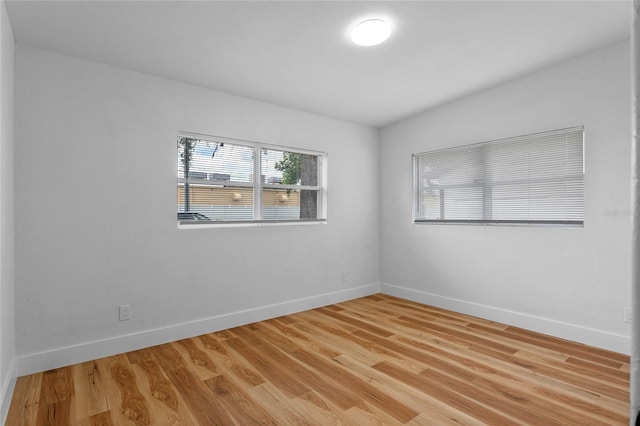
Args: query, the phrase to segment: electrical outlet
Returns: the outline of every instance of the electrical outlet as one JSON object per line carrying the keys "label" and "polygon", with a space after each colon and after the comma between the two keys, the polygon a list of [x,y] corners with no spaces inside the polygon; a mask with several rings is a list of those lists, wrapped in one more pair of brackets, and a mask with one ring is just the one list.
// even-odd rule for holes
{"label": "electrical outlet", "polygon": [[632,311],[630,307],[625,307],[623,311],[623,319],[625,323],[631,323],[632,321]]}
{"label": "electrical outlet", "polygon": [[345,282],[349,281],[349,272],[345,271],[343,271],[342,274],[342,281]]}
{"label": "electrical outlet", "polygon": [[122,321],[129,320],[130,318],[130,306],[128,303],[127,305],[123,305],[119,306],[119,320]]}

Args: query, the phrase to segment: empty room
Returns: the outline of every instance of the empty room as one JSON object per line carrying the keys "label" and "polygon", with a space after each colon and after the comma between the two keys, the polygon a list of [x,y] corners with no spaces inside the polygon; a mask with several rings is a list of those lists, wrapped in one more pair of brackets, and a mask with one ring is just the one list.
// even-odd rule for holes
{"label": "empty room", "polygon": [[1,0],[0,61],[0,424],[15,425],[635,425],[640,406],[638,374],[640,253],[640,150],[634,149],[638,139],[638,1],[33,1]]}

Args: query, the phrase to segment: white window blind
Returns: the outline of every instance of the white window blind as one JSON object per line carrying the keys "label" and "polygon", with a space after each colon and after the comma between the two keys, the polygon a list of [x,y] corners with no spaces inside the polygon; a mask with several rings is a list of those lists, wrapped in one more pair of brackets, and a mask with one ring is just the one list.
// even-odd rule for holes
{"label": "white window blind", "polygon": [[414,155],[415,200],[414,222],[446,222],[492,224],[551,224],[582,225],[584,220],[584,127],[578,127],[523,136],[435,151]]}
{"label": "white window blind", "polygon": [[254,165],[253,156],[254,148],[215,138],[207,139],[193,137],[189,135],[179,135],[178,140],[178,219],[182,221],[202,220],[221,221],[244,221],[253,219],[253,185]]}

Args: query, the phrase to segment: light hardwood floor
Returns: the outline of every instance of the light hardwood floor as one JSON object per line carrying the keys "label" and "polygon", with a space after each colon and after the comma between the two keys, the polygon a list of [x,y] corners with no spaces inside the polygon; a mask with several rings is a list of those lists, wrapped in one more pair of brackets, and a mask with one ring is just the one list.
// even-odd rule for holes
{"label": "light hardwood floor", "polygon": [[629,358],[623,355],[383,295],[375,295],[322,308],[19,378],[18,378],[6,425],[243,425],[254,424],[291,425],[371,424],[442,425],[628,425],[629,395]]}

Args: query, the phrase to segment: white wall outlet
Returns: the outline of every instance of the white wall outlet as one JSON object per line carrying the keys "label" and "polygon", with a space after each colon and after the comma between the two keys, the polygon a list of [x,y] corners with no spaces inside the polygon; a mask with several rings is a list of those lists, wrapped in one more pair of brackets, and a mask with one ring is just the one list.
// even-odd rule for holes
{"label": "white wall outlet", "polygon": [[623,311],[623,319],[625,323],[631,323],[632,321],[632,311],[630,307],[625,307]]}
{"label": "white wall outlet", "polygon": [[128,303],[127,305],[123,305],[119,306],[119,320],[122,321],[129,320],[130,318],[130,306]]}
{"label": "white wall outlet", "polygon": [[342,281],[345,282],[349,281],[349,272],[345,271],[343,271],[342,274]]}

